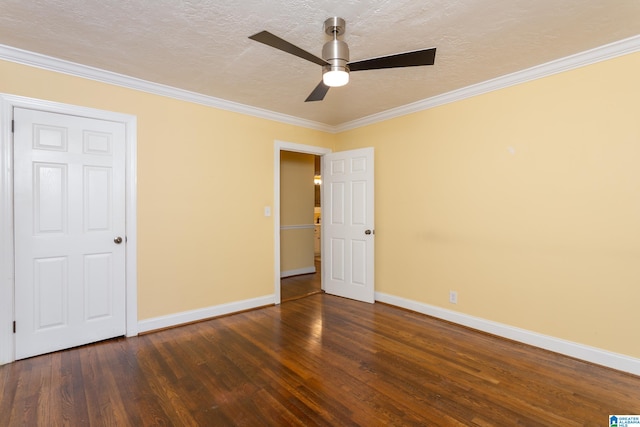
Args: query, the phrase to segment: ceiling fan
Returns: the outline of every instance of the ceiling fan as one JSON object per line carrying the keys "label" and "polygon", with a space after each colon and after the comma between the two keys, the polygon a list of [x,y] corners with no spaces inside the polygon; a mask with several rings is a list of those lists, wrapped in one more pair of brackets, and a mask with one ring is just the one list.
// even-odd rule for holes
{"label": "ceiling fan", "polygon": [[323,45],[322,59],[267,31],[262,31],[251,36],[249,38],[322,66],[323,70],[323,79],[316,87],[304,102],[323,100],[330,87],[339,87],[347,84],[349,80],[349,71],[356,71],[430,65],[434,64],[436,48],[423,49],[385,56],[372,58],[353,62],[349,62],[349,47],[344,41],[338,40],[338,36],[344,34],[346,26],[345,20],[338,17],[330,17],[324,23],[324,32],[334,38]]}

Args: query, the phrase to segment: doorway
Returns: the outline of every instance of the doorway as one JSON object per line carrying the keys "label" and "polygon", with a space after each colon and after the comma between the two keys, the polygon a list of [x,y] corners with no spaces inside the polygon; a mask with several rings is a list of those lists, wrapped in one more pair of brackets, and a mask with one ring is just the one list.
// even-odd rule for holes
{"label": "doorway", "polygon": [[285,151],[281,151],[281,199],[280,206],[281,222],[280,226],[281,234],[281,302],[291,301],[322,292],[321,267],[321,219],[322,215],[320,191],[321,183],[321,157],[317,155]]}
{"label": "doorway", "polygon": [[[311,235],[309,250],[313,261],[313,271],[306,268],[285,270],[282,266],[282,246],[283,236],[281,228],[282,224],[281,199],[281,155],[283,151],[318,156],[321,165],[321,156],[331,152],[330,149],[280,141],[276,141],[274,148],[274,239],[275,243],[274,252],[274,267],[275,272],[274,285],[275,303],[279,304],[283,300],[282,285],[281,281],[283,271],[288,278],[284,279],[285,283],[290,284],[295,282],[299,288],[316,287],[321,286],[322,269],[320,260],[322,255],[320,249],[317,263],[315,259],[315,249],[313,245],[316,232],[316,212],[306,220],[292,220],[290,224],[284,224],[288,233],[295,233]],[[310,210],[315,208],[315,184],[309,194],[311,202]],[[314,166],[313,171],[315,176],[315,157],[311,160]],[[291,298],[291,294],[286,294],[287,299]],[[294,232],[290,230],[300,230]]]}

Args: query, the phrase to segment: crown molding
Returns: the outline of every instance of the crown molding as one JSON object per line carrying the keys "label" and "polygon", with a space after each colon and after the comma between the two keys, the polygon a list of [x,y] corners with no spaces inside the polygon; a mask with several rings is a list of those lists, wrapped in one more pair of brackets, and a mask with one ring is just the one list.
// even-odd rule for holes
{"label": "crown molding", "polygon": [[0,44],[0,59],[21,64],[154,94],[224,110],[334,134],[373,124],[468,98],[530,81],[628,54],[640,51],[640,35],[639,35],[583,52],[463,88],[378,113],[362,118],[334,126],[242,104],[128,76],[27,51]]}
{"label": "crown molding", "polygon": [[181,89],[128,76],[52,57],[0,44],[0,60],[4,60],[56,72],[123,87],[162,96],[215,108],[293,125],[328,132],[335,132],[334,127],[321,123],[234,102]]}
{"label": "crown molding", "polygon": [[640,35],[639,35],[596,48],[543,64],[466,87],[372,115],[336,126],[334,132],[339,133],[421,111],[468,98],[489,92],[498,90],[592,64],[628,54],[640,51]]}

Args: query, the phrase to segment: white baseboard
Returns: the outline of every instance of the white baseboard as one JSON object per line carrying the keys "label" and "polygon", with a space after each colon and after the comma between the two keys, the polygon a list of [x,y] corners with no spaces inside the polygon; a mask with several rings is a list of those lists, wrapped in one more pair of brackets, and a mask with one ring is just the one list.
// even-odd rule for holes
{"label": "white baseboard", "polygon": [[375,292],[375,300],[438,318],[488,333],[537,347],[607,367],[637,375],[640,375],[640,360],[632,357],[549,336],[457,312],[415,301],[387,294]]}
{"label": "white baseboard", "polygon": [[275,295],[272,294],[257,298],[235,302],[193,310],[147,319],[138,322],[138,327],[139,333],[142,333],[180,325],[242,311],[275,304]]}
{"label": "white baseboard", "polygon": [[316,269],[314,265],[309,267],[285,271],[281,271],[280,276],[281,278],[293,276],[298,275],[316,273]]}

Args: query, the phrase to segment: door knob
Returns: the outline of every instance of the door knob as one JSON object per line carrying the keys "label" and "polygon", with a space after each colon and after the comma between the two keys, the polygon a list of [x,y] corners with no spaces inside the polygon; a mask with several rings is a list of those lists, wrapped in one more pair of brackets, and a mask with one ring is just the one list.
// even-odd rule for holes
{"label": "door knob", "polygon": [[368,235],[372,234],[372,230],[367,229],[365,232],[366,235]]}
{"label": "door knob", "polygon": [[114,241],[117,244],[121,244],[123,240],[122,237],[119,236],[115,238]]}

